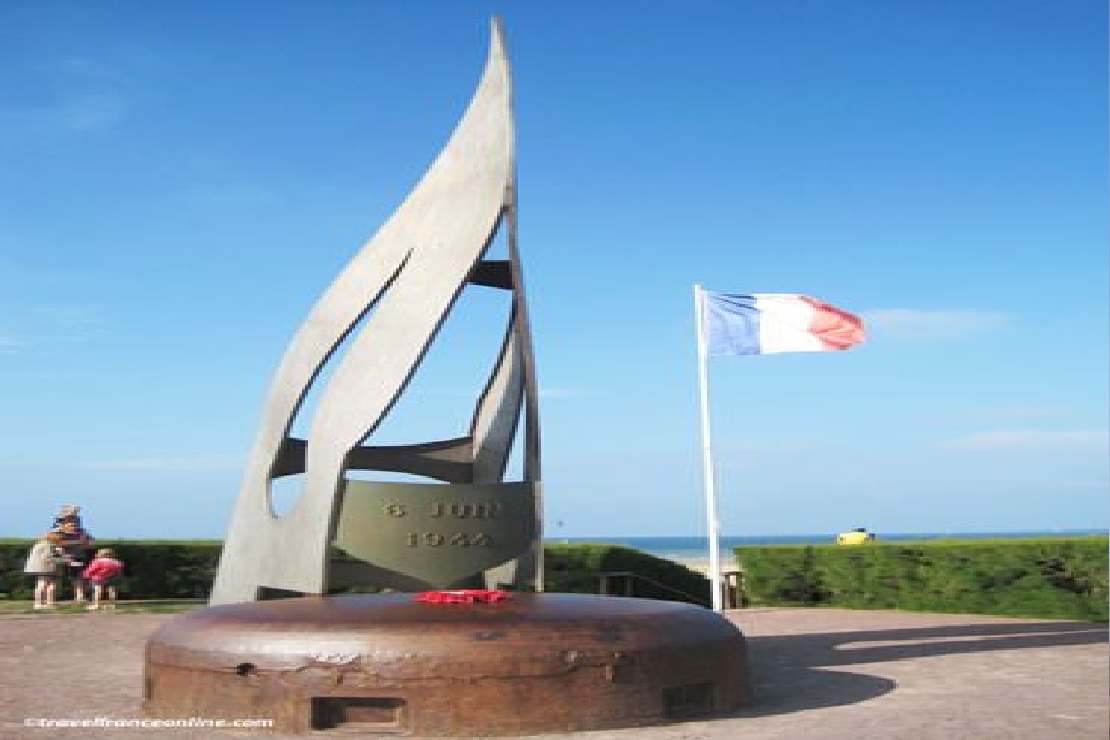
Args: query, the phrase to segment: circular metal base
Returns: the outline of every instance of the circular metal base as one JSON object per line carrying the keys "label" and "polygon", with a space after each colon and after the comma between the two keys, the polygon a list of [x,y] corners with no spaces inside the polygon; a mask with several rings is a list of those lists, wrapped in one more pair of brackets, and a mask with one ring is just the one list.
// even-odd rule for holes
{"label": "circular metal base", "polygon": [[514,593],[508,600],[490,604],[430,604],[417,601],[414,594],[386,594],[296,598],[206,608],[175,617],[150,637],[146,649],[143,710],[155,717],[262,718],[274,720],[273,730],[288,732],[337,729],[375,734],[464,737],[573,731],[655,724],[739,709],[749,697],[744,637],[732,623],[712,611],[676,602],[571,594]]}

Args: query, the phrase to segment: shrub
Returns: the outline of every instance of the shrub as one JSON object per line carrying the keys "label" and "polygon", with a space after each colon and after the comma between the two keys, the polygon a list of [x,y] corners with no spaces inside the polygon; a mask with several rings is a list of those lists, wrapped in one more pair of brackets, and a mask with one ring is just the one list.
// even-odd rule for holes
{"label": "shrub", "polygon": [[1107,537],[1099,537],[873,543],[860,546],[743,546],[736,549],[736,556],[745,571],[745,592],[751,603],[891,609],[1106,621],[1108,592]]}
{"label": "shrub", "polygon": [[[545,547],[545,586],[547,590],[576,593],[598,593],[600,572],[633,572],[639,577],[632,580],[632,596],[708,604],[709,595],[708,581],[702,575],[679,564],[630,548],[611,545],[553,545]],[[222,543],[216,540],[170,541],[146,540],[99,540],[96,547],[111,547],[126,565],[120,588],[120,596],[126,599],[159,599],[204,598],[208,596],[218,563]],[[0,590],[12,599],[30,600],[34,581],[21,571],[33,540],[0,540]],[[351,592],[377,589],[355,588]]]}
{"label": "shrub", "polygon": [[[119,588],[122,599],[137,599],[207,598],[214,578],[222,543],[216,540],[97,540],[95,548],[112,548],[125,567]],[[24,562],[34,540],[0,540],[0,590],[13,599],[32,599],[33,579],[23,573]],[[69,585],[62,583],[60,588],[64,594]]]}

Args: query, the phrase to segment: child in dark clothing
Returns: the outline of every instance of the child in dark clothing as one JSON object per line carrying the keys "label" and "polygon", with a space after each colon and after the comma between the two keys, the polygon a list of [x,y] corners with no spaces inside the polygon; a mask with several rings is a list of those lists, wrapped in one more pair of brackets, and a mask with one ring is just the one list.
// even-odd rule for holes
{"label": "child in dark clothing", "polygon": [[67,564],[63,569],[67,574],[73,590],[73,600],[78,603],[85,601],[85,582],[81,576],[82,569],[85,565],[88,552],[95,542],[91,535],[81,526],[79,516],[75,522],[72,518],[62,522],[51,534],[57,545],[63,552]]}

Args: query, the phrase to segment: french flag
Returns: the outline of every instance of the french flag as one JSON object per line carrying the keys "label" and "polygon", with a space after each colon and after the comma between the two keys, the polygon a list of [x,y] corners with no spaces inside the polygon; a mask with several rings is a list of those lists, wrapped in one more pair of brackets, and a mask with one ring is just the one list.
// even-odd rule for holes
{"label": "french flag", "polygon": [[746,294],[727,294],[702,291],[704,344],[707,355],[747,355],[779,353],[846,350],[865,341],[865,333],[862,320],[855,315],[808,296],[797,294],[768,293]]}

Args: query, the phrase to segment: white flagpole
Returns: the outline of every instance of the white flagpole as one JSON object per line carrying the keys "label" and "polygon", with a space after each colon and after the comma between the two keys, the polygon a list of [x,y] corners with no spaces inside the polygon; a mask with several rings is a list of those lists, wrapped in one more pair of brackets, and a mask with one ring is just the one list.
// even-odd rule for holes
{"label": "white flagpole", "polygon": [[709,563],[709,578],[711,587],[712,607],[715,612],[723,612],[720,557],[719,548],[719,528],[713,463],[711,451],[711,426],[710,422],[706,338],[704,310],[704,296],[700,285],[694,285],[694,301],[697,343],[703,473],[703,481],[705,493],[710,562]]}

